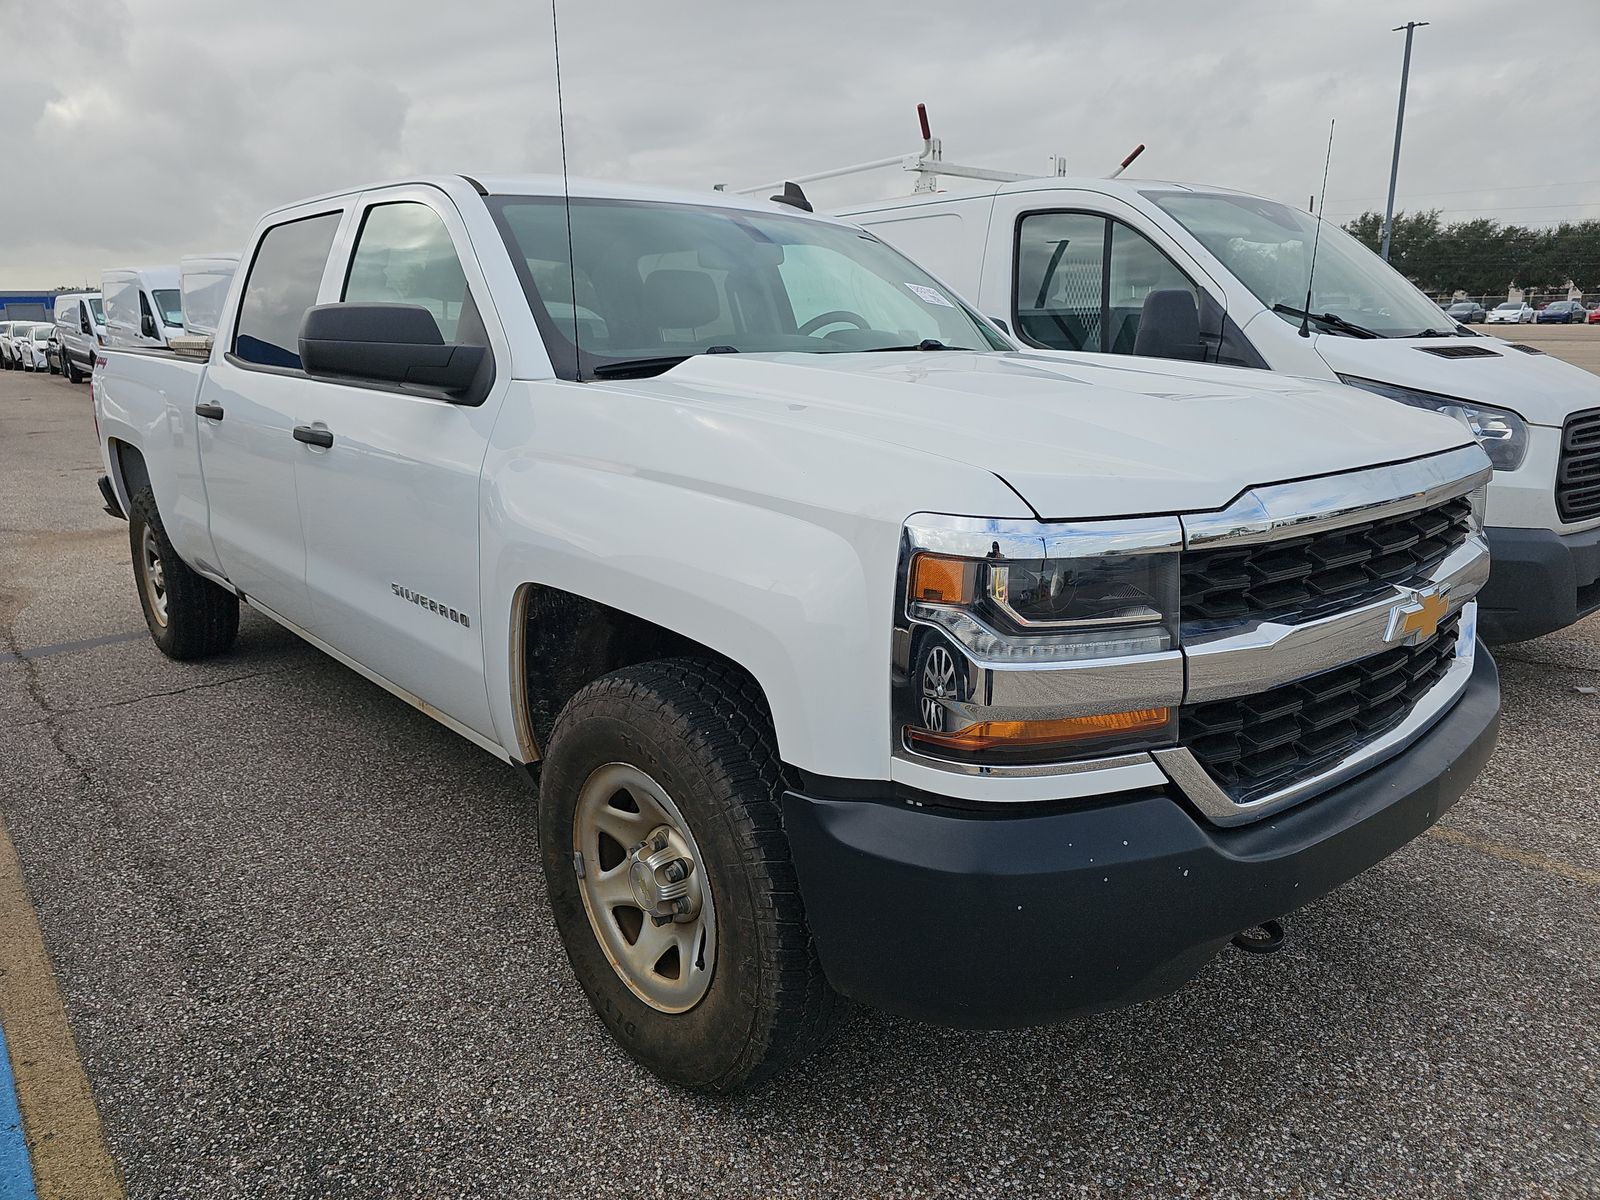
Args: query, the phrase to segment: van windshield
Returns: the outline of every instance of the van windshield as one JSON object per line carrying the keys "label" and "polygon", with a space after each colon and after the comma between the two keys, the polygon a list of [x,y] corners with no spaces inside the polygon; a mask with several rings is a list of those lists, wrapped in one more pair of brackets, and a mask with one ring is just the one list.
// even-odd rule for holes
{"label": "van windshield", "polygon": [[[1436,336],[1458,332],[1433,302],[1378,257],[1335,224],[1323,221],[1316,256],[1315,280],[1310,305],[1306,306],[1307,284],[1317,220],[1310,215],[1274,201],[1243,195],[1213,193],[1153,191],[1142,193],[1189,232],[1269,309],[1278,305],[1336,317],[1383,337]],[[1279,312],[1284,320],[1298,324],[1299,317]]]}
{"label": "van windshield", "polygon": [[804,353],[933,349],[1004,350],[1009,347],[945,288],[871,234],[827,221],[730,208],[627,200],[576,198],[571,203],[571,257],[561,197],[506,196],[488,200],[519,273],[531,307],[562,378],[658,374],[690,356],[705,353],[799,352]]}
{"label": "van windshield", "polygon": [[153,289],[151,293],[165,325],[175,327],[181,327],[183,322],[181,302],[181,293],[179,289]]}

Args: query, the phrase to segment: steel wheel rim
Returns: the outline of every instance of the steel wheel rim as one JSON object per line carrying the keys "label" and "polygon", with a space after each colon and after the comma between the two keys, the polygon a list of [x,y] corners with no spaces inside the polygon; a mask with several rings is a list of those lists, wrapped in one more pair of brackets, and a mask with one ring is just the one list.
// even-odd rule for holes
{"label": "steel wheel rim", "polygon": [[609,763],[594,770],[580,789],[574,813],[573,846],[578,888],[593,931],[616,974],[642,1002],[663,1013],[683,1013],[697,1005],[709,989],[716,965],[717,926],[713,895],[701,854],[685,819],[666,791],[646,773],[627,763]]}
{"label": "steel wheel rim", "polygon": [[146,595],[152,611],[158,623],[163,627],[167,626],[168,618],[167,590],[165,585],[164,568],[160,550],[150,526],[145,524],[141,540],[140,567]]}

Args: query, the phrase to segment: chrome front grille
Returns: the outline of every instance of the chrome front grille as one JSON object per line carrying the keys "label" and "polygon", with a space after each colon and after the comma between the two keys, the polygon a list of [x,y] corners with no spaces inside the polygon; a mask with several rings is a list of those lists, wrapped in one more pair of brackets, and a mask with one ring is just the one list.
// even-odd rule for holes
{"label": "chrome front grille", "polygon": [[1185,552],[1182,561],[1182,618],[1184,622],[1220,622],[1255,617],[1306,619],[1351,606],[1398,585],[1403,586],[1428,577],[1472,532],[1471,502],[1467,496],[1460,496],[1429,508],[1300,537]]}
{"label": "chrome front grille", "polygon": [[1339,764],[1354,752],[1398,726],[1426,694],[1442,680],[1455,657],[1460,619],[1459,612],[1442,623],[1433,637],[1420,645],[1396,648],[1266,691],[1181,708],[1179,723],[1180,741],[1234,804],[1248,804]]}
{"label": "chrome front grille", "polygon": [[1556,479],[1555,498],[1559,516],[1563,522],[1574,522],[1600,516],[1600,410],[1592,410],[1570,416],[1563,429],[1560,457]]}

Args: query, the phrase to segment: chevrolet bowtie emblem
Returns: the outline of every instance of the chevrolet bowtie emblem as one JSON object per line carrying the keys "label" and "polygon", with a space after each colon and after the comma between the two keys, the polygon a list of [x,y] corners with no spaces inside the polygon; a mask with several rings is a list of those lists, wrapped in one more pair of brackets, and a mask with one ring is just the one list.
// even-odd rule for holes
{"label": "chevrolet bowtie emblem", "polygon": [[1385,642],[1415,645],[1432,637],[1447,614],[1449,607],[1446,597],[1437,590],[1413,592],[1411,598],[1391,609]]}

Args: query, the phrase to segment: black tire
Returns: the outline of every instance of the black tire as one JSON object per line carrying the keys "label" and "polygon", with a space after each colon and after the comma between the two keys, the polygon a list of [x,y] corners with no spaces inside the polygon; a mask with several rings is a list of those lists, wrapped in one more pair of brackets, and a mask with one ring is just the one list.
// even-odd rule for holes
{"label": "black tire", "polygon": [[[553,915],[578,981],[616,1040],[640,1063],[668,1082],[702,1091],[728,1093],[757,1085],[825,1043],[844,1006],[823,976],[806,922],[780,810],[783,782],[766,703],[754,681],[733,667],[692,659],[671,659],[623,669],[584,686],[562,710],[551,736],[540,783],[539,818],[541,853]],[[717,949],[708,989],[688,1011],[667,1013],[643,1001],[611,965],[585,909],[575,865],[574,821],[580,790],[597,768],[620,762],[646,773],[672,797],[698,845],[715,905]]]}
{"label": "black tire", "polygon": [[[159,650],[174,660],[195,660],[226,652],[236,638],[239,624],[239,602],[237,596],[193,571],[177,554],[165,532],[152,492],[147,486],[133,496],[129,516],[130,545],[136,585],[147,625]],[[161,601],[157,600],[146,561],[146,534],[148,530],[151,548],[159,560]],[[164,600],[164,614],[158,605]]]}
{"label": "black tire", "polygon": [[77,370],[70,357],[63,351],[62,359],[63,363],[63,371],[69,383],[76,384],[80,382],[79,376]]}

